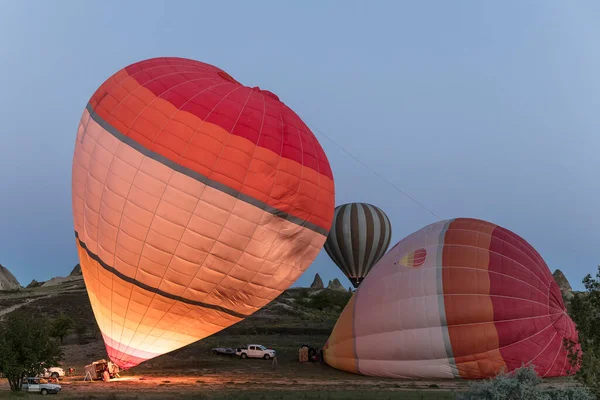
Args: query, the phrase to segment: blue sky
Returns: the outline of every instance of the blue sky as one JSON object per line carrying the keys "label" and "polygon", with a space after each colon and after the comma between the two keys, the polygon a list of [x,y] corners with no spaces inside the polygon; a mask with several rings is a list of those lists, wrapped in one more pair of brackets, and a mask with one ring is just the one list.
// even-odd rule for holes
{"label": "blue sky", "polygon": [[[0,1],[0,213],[0,260],[23,284],[67,274],[77,262],[71,212],[71,163],[77,124],[87,101],[96,88],[115,71],[131,63],[154,56],[182,56],[221,66],[240,82],[273,91],[314,129],[321,131],[442,217],[477,217],[497,223],[523,236],[542,254],[552,270],[560,267],[575,288],[581,288],[581,279],[600,263],[600,151],[600,26],[600,3],[592,1],[512,1],[498,2],[460,1],[314,1],[296,2],[264,1],[56,1]],[[316,132],[330,160],[336,178],[337,204],[353,201],[372,202],[386,211],[394,226],[392,243],[436,220]],[[317,271],[326,280],[344,277],[323,251],[296,285],[308,285]]]}

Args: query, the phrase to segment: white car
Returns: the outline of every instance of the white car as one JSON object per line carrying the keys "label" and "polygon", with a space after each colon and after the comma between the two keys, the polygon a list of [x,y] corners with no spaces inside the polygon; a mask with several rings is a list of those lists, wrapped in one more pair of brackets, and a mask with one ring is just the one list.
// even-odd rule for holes
{"label": "white car", "polygon": [[49,378],[51,377],[57,379],[60,377],[64,377],[65,376],[65,372],[63,368],[57,367],[52,367],[50,368],[44,368],[43,372],[42,372],[41,376],[45,378]]}
{"label": "white car", "polygon": [[236,355],[241,357],[242,359],[249,358],[262,358],[268,360],[276,356],[275,350],[266,348],[265,346],[257,344],[250,344],[244,348],[240,348],[236,349]]}
{"label": "white car", "polygon": [[30,377],[25,379],[22,385],[22,391],[30,393],[41,393],[42,395],[53,394],[58,394],[61,390],[61,386],[57,384],[45,383],[40,383],[40,378],[34,377]]}

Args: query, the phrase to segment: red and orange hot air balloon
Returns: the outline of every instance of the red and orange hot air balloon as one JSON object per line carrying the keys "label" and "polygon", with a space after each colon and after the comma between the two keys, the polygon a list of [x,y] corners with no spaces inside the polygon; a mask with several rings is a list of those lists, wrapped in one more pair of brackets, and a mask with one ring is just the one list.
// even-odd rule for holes
{"label": "red and orange hot air balloon", "polygon": [[327,363],[341,370],[368,375],[401,378],[455,378],[476,379],[492,377],[502,370],[510,372],[524,365],[533,365],[539,375],[545,377],[568,375],[578,369],[570,365],[567,349],[563,345],[563,339],[577,340],[576,326],[566,312],[559,288],[541,255],[520,236],[500,226],[478,219],[458,218],[431,224],[401,240],[373,267],[343,311],[325,347],[324,356]]}
{"label": "red and orange hot air balloon", "polygon": [[218,332],[260,309],[286,289],[308,268],[324,244],[332,221],[334,206],[334,181],[327,157],[314,135],[298,116],[269,91],[243,86],[221,69],[205,63],[183,58],[156,58],[135,63],[117,72],[100,86],[86,105],[77,134],[72,173],[72,199],[76,241],[87,291],[111,361],[125,369]]}

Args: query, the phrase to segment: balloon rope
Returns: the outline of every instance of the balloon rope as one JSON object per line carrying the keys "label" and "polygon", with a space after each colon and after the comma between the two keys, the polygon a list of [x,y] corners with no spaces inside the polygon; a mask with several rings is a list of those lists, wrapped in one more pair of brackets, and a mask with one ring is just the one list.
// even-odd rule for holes
{"label": "balloon rope", "polygon": [[408,198],[430,214],[438,219],[443,219],[429,209],[423,204],[413,197],[406,192],[401,189],[392,182],[386,178],[370,167],[365,163],[357,157],[352,154],[343,147],[337,143],[331,138],[325,134],[313,124],[309,124],[321,135],[326,138],[345,153],[351,157],[357,162],[366,168],[371,172],[377,176],[382,180],[391,186],[404,196]]}

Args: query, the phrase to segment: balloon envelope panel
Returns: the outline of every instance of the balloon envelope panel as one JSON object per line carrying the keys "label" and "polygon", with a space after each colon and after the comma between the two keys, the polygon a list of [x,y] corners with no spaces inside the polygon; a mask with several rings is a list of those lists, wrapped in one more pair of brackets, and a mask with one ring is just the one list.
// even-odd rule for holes
{"label": "balloon envelope panel", "polygon": [[325,347],[324,355],[327,363],[342,370],[369,375],[403,378],[458,378],[475,379],[495,376],[500,370],[511,371],[528,363],[534,364],[539,375],[547,377],[565,375],[570,371],[566,351],[562,344],[564,338],[577,339],[575,325],[567,314],[559,289],[542,257],[524,239],[502,227],[481,220],[459,218],[432,224],[410,235],[396,244],[373,268],[342,313]]}
{"label": "balloon envelope panel", "polygon": [[110,358],[122,368],[129,368],[145,360],[173,350],[210,335],[250,315],[289,287],[310,265],[320,250],[330,229],[334,206],[334,181],[327,157],[313,134],[297,115],[271,92],[243,86],[219,68],[193,60],[178,58],[157,58],[139,62],[122,69],[105,81],[92,96],[83,113],[77,134],[72,171],[72,202],[77,246],[88,294]]}

